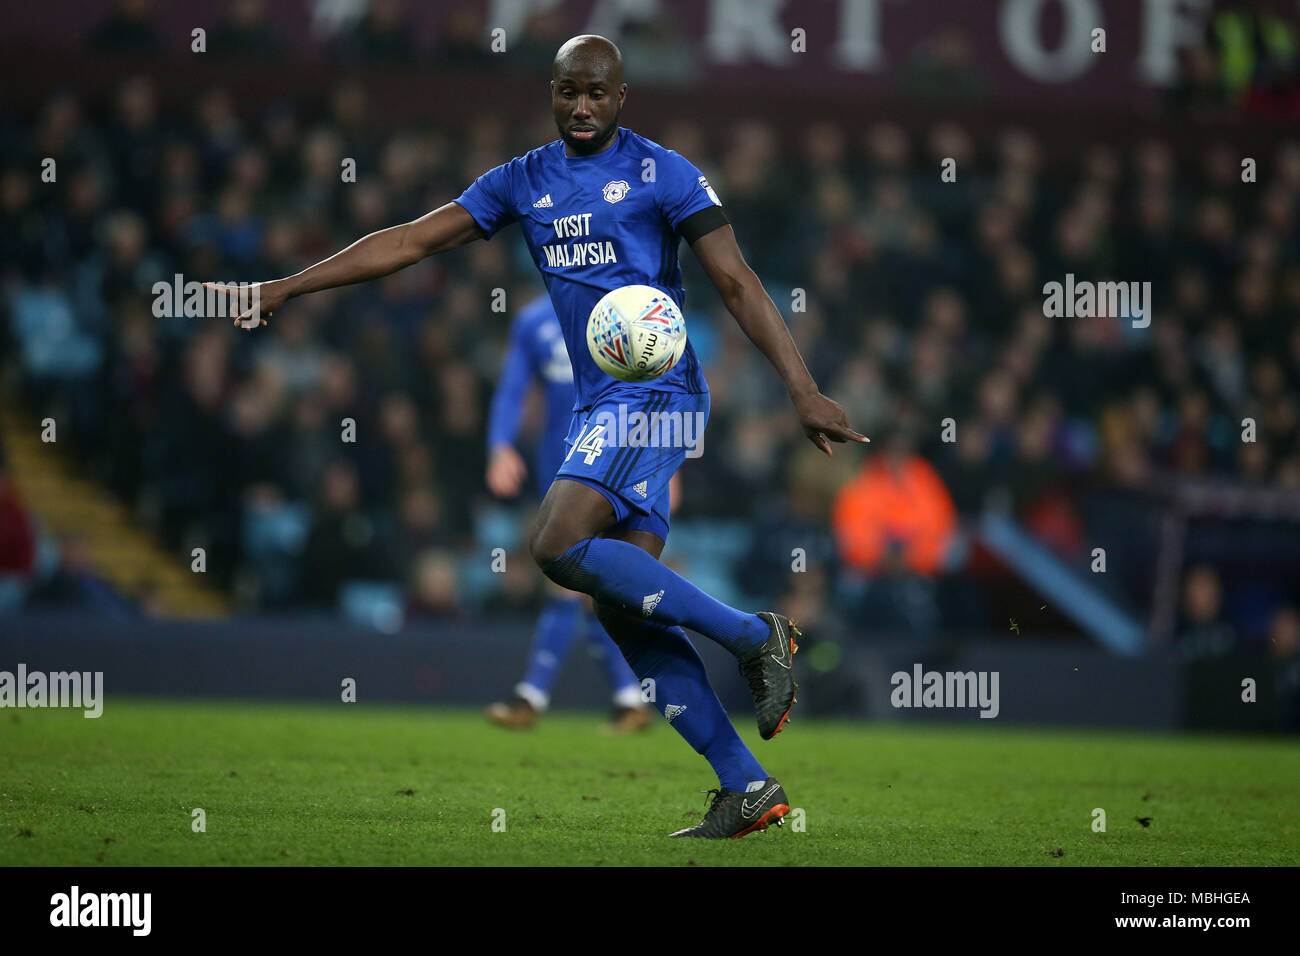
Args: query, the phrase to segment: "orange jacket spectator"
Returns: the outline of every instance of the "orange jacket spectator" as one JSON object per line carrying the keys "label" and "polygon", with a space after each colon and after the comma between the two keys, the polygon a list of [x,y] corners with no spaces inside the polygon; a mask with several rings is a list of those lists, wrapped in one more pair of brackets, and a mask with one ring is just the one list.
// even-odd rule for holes
{"label": "orange jacket spectator", "polygon": [[832,521],[841,554],[849,567],[870,572],[880,571],[887,558],[894,554],[911,571],[930,576],[942,567],[944,556],[956,524],[956,511],[947,489],[931,465],[919,456],[911,454],[898,458],[882,453],[869,461],[858,475],[839,492],[834,505]]}

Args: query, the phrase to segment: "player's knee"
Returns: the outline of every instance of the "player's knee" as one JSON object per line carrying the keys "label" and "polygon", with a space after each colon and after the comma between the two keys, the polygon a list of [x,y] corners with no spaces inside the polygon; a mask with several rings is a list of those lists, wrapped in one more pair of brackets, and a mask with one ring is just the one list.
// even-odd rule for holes
{"label": "player's knee", "polygon": [[529,542],[530,553],[536,564],[558,584],[571,588],[570,584],[563,580],[559,580],[548,569],[577,543],[570,532],[557,526],[552,520],[540,523],[533,528]]}

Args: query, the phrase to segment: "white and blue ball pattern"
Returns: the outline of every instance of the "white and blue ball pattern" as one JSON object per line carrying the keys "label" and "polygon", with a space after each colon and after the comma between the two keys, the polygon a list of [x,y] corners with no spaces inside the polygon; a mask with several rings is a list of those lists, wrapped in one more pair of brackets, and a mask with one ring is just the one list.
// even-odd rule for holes
{"label": "white and blue ball pattern", "polygon": [[599,367],[614,378],[628,382],[645,382],[661,377],[674,367],[684,352],[687,341],[685,322],[675,302],[660,290],[644,285],[628,285],[607,293],[591,311],[587,329],[587,338],[590,354]]}

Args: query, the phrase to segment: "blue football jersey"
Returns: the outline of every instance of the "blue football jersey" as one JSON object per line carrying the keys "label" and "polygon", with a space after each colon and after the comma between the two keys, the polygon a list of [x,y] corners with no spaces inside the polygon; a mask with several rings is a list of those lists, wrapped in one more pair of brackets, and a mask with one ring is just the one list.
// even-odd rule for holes
{"label": "blue football jersey", "polygon": [[662,290],[684,308],[684,292],[678,254],[680,225],[691,216],[720,202],[701,171],[679,154],[621,127],[615,144],[596,155],[568,157],[561,139],[533,150],[480,176],[456,201],[467,210],[489,238],[510,223],[518,221],[558,316],[574,371],[576,394],[573,410],[589,408],[611,387],[703,393],[708,389],[690,341],[676,367],[658,380],[638,385],[620,382],[601,371],[589,354],[585,331],[591,310],[605,293],[626,285],[643,284]]}

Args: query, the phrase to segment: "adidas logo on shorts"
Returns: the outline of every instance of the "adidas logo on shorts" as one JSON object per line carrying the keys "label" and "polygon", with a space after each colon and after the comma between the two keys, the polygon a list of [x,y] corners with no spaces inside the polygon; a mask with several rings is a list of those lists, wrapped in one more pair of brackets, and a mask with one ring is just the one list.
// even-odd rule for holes
{"label": "adidas logo on shorts", "polygon": [[664,713],[665,718],[670,724],[687,709],[687,705],[681,705],[671,704],[666,706]]}
{"label": "adidas logo on shorts", "polygon": [[647,481],[644,480],[634,485],[633,490],[643,498],[647,498]]}

